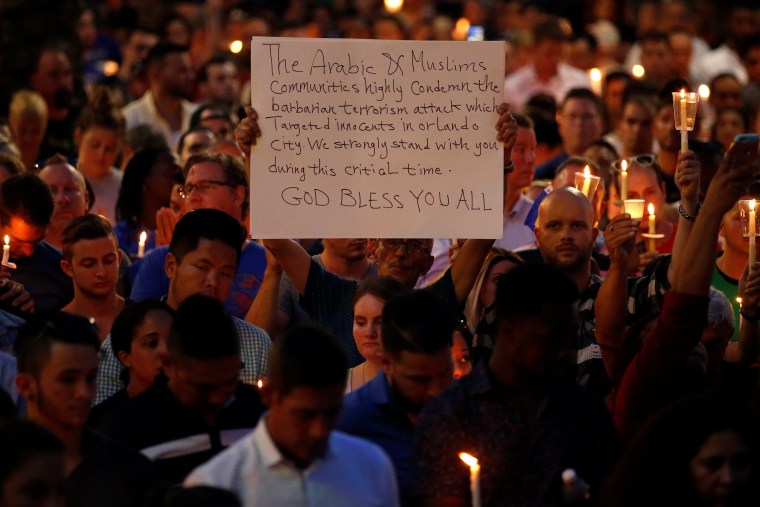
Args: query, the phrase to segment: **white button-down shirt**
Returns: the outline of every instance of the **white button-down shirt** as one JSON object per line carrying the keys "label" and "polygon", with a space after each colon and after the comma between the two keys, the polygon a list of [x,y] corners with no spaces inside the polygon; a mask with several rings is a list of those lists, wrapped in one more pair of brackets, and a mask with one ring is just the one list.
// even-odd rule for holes
{"label": "white button-down shirt", "polygon": [[504,219],[503,238],[495,241],[494,246],[504,248],[510,250],[515,250],[520,247],[531,246],[535,243],[535,235],[533,230],[524,223],[526,218],[532,207],[534,201],[521,194],[517,201],[510,211],[505,215]]}
{"label": "white button-down shirt", "polygon": [[245,507],[357,507],[394,507],[399,505],[399,496],[395,475],[391,461],[379,447],[364,440],[336,431],[332,431],[326,453],[305,469],[300,469],[282,455],[272,440],[266,425],[266,416],[264,414],[253,432],[193,471],[186,479],[184,486],[208,485],[231,490],[237,494]]}
{"label": "white button-down shirt", "polygon": [[539,93],[543,93],[553,96],[559,105],[563,101],[568,91],[574,88],[591,88],[591,79],[584,71],[563,63],[558,63],[557,74],[547,81],[539,81],[534,65],[530,63],[506,76],[504,86],[504,96],[506,101],[510,103],[511,111],[522,112],[526,104],[531,97]]}
{"label": "white button-down shirt", "polygon": [[168,123],[158,111],[150,91],[147,91],[142,97],[126,105],[122,110],[126,122],[126,126],[128,130],[140,125],[146,124],[150,126],[157,132],[161,133],[164,136],[171,150],[176,150],[179,139],[183,133],[189,128],[191,117],[198,105],[185,100],[182,101],[182,121],[181,128],[175,131],[171,129]]}

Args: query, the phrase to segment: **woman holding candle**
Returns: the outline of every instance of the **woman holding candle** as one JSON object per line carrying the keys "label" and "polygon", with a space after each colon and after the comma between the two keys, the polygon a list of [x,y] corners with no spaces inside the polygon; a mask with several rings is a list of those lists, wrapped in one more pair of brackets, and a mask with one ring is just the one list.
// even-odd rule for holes
{"label": "woman holding candle", "polygon": [[132,157],[125,170],[116,210],[118,221],[114,229],[121,248],[131,256],[138,256],[140,247],[139,242],[141,233],[146,232],[146,239],[143,249],[145,253],[155,247],[156,213],[163,207],[168,207],[175,178],[180,169],[173,154],[168,149],[156,148],[148,148],[139,151]]}

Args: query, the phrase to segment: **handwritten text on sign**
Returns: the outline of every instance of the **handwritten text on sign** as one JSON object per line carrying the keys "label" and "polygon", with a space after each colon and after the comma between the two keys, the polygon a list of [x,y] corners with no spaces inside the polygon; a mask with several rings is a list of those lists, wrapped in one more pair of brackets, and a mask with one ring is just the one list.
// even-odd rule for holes
{"label": "handwritten text on sign", "polygon": [[254,38],[252,44],[252,103],[258,114],[263,137],[252,152],[251,191],[251,228],[253,237],[447,237],[498,238],[502,231],[503,148],[496,138],[497,107],[501,103],[504,61],[502,42],[397,42],[362,40]]}

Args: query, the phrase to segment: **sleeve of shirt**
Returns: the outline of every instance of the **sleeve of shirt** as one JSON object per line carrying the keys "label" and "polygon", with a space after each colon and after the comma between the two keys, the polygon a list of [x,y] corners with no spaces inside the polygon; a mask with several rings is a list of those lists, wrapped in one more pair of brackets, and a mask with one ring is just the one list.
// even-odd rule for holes
{"label": "sleeve of shirt", "polygon": [[141,260],[139,268],[134,280],[130,298],[135,301],[147,299],[159,299],[168,293],[169,285],[169,281],[164,268],[167,250],[162,248],[157,248],[147,253],[145,257]]}
{"label": "sleeve of shirt", "polygon": [[342,277],[328,271],[320,265],[312,258],[311,263],[302,301],[303,307],[309,314],[313,320],[319,322],[321,315],[333,315],[341,310],[341,305],[345,303],[346,299],[350,301],[357,286],[357,282]]}
{"label": "sleeve of shirt", "polygon": [[467,449],[457,448],[457,444],[466,441],[463,428],[458,423],[458,418],[440,396],[432,401],[424,409],[415,429],[414,458],[410,496],[414,498],[428,498],[451,497],[469,498],[469,472],[458,457],[458,453]]}
{"label": "sleeve of shirt", "polygon": [[241,359],[244,363],[244,367],[241,371],[241,381],[251,384],[255,383],[260,379],[268,377],[268,357],[272,342],[268,334],[260,328],[239,319],[235,319],[235,323],[238,334],[240,345]]}
{"label": "sleeve of shirt", "polygon": [[448,268],[443,275],[430,285],[423,290],[428,290],[433,292],[442,297],[454,314],[457,315],[462,311],[462,307],[457,303],[456,292],[451,272],[451,268]]}
{"label": "sleeve of shirt", "polygon": [[92,405],[97,405],[111,396],[124,387],[120,377],[123,366],[113,353],[111,345],[110,335],[103,341],[99,354],[99,360],[96,384],[97,386],[96,397]]}

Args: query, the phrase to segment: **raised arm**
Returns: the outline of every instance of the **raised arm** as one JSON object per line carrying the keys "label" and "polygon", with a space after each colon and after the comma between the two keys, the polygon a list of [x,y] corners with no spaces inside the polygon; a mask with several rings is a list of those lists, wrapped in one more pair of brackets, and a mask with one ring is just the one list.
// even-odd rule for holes
{"label": "raised arm", "polygon": [[625,350],[623,339],[626,325],[628,293],[627,275],[629,258],[633,251],[639,222],[631,220],[630,215],[623,213],[612,219],[604,232],[604,239],[610,253],[610,267],[604,280],[601,285],[594,305],[595,319],[595,336],[602,352],[602,357],[607,374],[613,382],[617,381],[623,373],[631,357]]}
{"label": "raised arm", "polygon": [[[451,274],[455,289],[458,304],[463,305],[474,284],[483,262],[494,242],[494,239],[468,239],[462,246],[451,266]],[[516,141],[517,133],[517,125],[509,110],[509,103],[502,103],[498,109],[499,117],[495,126],[497,133],[497,140],[503,143],[504,159],[511,162],[505,168],[505,179],[508,172],[512,170],[511,153]],[[503,199],[507,198],[505,191]],[[504,209],[503,202],[500,209]]]}
{"label": "raised arm", "polygon": [[288,275],[297,291],[302,295],[304,294],[311,264],[311,257],[302,246],[293,240],[285,239],[266,239],[262,242],[268,250],[274,256],[284,272]]}

